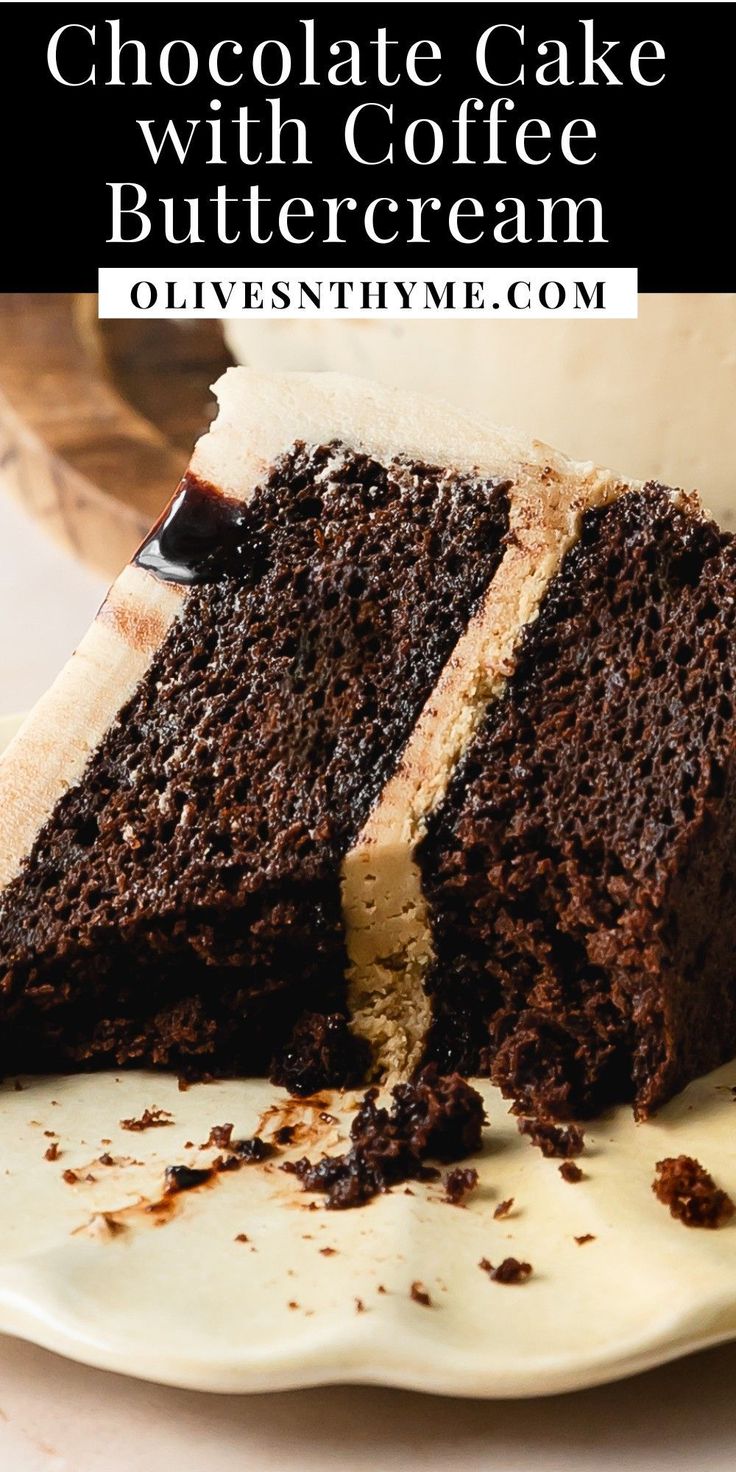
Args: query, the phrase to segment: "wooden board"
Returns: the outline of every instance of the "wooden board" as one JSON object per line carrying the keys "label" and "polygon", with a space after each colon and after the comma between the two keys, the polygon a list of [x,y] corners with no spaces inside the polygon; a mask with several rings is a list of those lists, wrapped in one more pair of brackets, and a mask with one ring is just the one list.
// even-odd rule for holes
{"label": "wooden board", "polygon": [[97,321],[95,296],[17,294],[0,296],[0,474],[2,485],[67,548],[101,572],[114,575],[126,562],[172,494],[186,464],[195,438],[206,429],[214,407],[208,387],[230,362],[219,322]]}

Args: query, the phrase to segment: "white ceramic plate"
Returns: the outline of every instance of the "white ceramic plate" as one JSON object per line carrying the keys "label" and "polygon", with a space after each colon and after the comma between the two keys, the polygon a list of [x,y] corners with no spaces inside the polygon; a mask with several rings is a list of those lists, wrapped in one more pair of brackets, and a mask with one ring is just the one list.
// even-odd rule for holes
{"label": "white ceramic plate", "polygon": [[[401,1188],[357,1211],[329,1212],[278,1168],[283,1154],[176,1197],[171,1210],[148,1212],[160,1198],[166,1164],[206,1164],[216,1152],[199,1148],[213,1125],[232,1121],[236,1138],[262,1129],[267,1138],[284,1122],[299,1126],[289,1155],[337,1149],[349,1129],[351,1100],[329,1100],[332,1125],[262,1081],[221,1082],[179,1090],[173,1077],[144,1072],[27,1080],[21,1090],[8,1080],[0,1087],[0,1328],[91,1364],[189,1388],[243,1392],[352,1381],[485,1397],[527,1396],[580,1388],[634,1372],[736,1334],[736,1221],[717,1231],[691,1230],[674,1221],[650,1190],[656,1159],[681,1152],[695,1154],[736,1197],[736,1064],[694,1084],[651,1124],[636,1126],[626,1109],[597,1122],[587,1135],[583,1182],[572,1186],[518,1131],[497,1091],[483,1085],[491,1123],[479,1165],[481,1185],[463,1209],[446,1203],[440,1183]],[[533,1263],[533,1276],[520,1286],[494,1284],[478,1266],[481,1257],[495,1264],[510,1254]],[[132,1134],[119,1125],[148,1106],[170,1110],[172,1124]],[[512,1214],[495,1220],[494,1207],[513,1196]],[[431,1298],[429,1307],[410,1296],[417,1281]],[[44,1158],[55,1140],[59,1158]]]}

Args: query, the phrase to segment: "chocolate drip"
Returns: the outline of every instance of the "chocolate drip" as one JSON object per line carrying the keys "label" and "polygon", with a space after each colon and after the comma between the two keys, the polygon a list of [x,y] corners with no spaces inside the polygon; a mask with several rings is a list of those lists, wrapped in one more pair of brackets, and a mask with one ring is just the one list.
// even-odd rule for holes
{"label": "chocolate drip", "polygon": [[225,496],[215,488],[191,475],[185,475],[176,495],[135,556],[135,563],[165,581],[188,585],[218,582],[242,564],[249,537],[247,507],[243,502]]}

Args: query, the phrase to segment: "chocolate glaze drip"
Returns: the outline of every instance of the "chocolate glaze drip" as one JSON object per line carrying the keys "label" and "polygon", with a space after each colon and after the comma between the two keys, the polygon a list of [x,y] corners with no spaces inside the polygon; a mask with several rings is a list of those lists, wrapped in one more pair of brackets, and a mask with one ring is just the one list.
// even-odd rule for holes
{"label": "chocolate glaze drip", "polygon": [[248,511],[244,502],[227,497],[214,487],[188,473],[182,481],[177,493],[136,554],[135,563],[165,581],[188,585],[218,582],[242,564],[248,541]]}

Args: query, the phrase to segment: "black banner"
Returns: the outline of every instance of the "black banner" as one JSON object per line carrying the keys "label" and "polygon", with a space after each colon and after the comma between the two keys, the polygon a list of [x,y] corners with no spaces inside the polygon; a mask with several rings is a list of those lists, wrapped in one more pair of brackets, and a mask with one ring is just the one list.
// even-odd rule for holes
{"label": "black banner", "polygon": [[729,26],[733,7],[719,4],[405,4],[376,2],[369,5],[259,3],[188,5],[4,4],[3,9],[2,87],[5,219],[0,290],[95,290],[99,266],[180,266],[241,270],[309,265],[437,268],[509,266],[638,267],[643,291],[733,291],[736,287],[729,187],[734,134]]}

